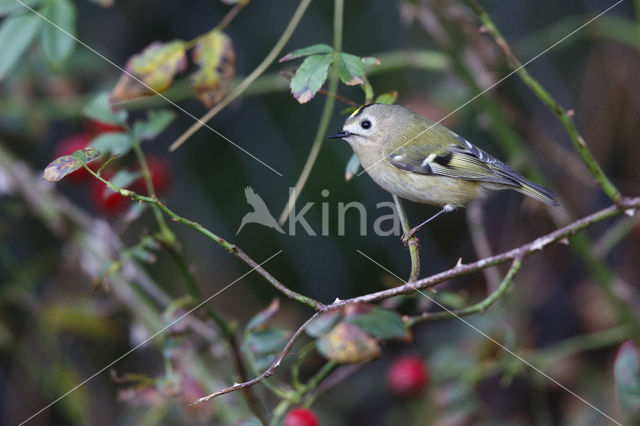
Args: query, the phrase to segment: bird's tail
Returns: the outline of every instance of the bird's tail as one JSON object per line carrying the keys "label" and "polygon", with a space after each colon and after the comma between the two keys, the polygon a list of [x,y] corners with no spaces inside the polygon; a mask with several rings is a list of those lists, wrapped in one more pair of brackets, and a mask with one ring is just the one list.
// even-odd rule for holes
{"label": "bird's tail", "polygon": [[519,176],[518,182],[521,186],[513,188],[513,189],[523,194],[547,204],[553,206],[558,206],[559,204],[557,200],[558,196],[557,194],[537,184],[526,179],[521,176]]}

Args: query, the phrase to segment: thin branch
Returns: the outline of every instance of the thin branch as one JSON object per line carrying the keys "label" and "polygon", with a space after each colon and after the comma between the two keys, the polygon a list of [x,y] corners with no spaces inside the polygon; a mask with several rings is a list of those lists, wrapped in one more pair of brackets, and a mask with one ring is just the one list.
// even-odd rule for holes
{"label": "thin branch", "polygon": [[553,243],[567,238],[596,223],[619,214],[624,211],[632,214],[640,205],[640,197],[624,197],[618,203],[576,221],[517,248],[468,264],[459,264],[448,270],[420,280],[386,290],[335,302],[330,305],[325,306],[324,311],[331,311],[355,303],[368,303],[385,299],[402,294],[411,294],[417,289],[426,289],[453,278],[475,272],[488,267],[511,261],[518,257],[525,258]]}
{"label": "thin branch", "polygon": [[[469,204],[466,209],[466,214],[472,243],[478,257],[483,258],[491,256],[492,252],[484,222],[483,204],[482,200],[478,200]],[[501,281],[499,269],[497,267],[483,269],[483,273],[487,282],[487,286],[490,292],[495,291],[499,286]]]}
{"label": "thin branch", "polygon": [[508,291],[517,273],[522,265],[522,258],[516,257],[513,261],[507,274],[495,291],[489,294],[486,298],[479,302],[468,307],[453,311],[448,311],[433,313],[426,312],[418,316],[410,317],[404,321],[408,328],[420,322],[424,322],[448,319],[472,315],[479,313],[483,313],[496,301]]}
{"label": "thin branch", "polygon": [[[408,282],[416,281],[419,277],[420,273],[420,267],[419,246],[418,239],[415,234],[408,240],[408,245],[411,261],[411,270]],[[404,233],[409,232],[411,228],[409,224],[408,219],[401,200],[395,194],[391,194],[393,198],[401,224]]]}
{"label": "thin branch", "polygon": [[[372,302],[403,294],[409,294],[414,292],[418,289],[424,289],[432,287],[441,282],[511,260],[512,265],[507,275],[497,290],[482,301],[475,305],[456,312],[459,316],[482,312],[487,309],[501,296],[507,291],[515,275],[518,271],[524,259],[535,252],[543,249],[554,242],[565,239],[594,224],[624,212],[632,215],[640,206],[640,197],[622,198],[618,203],[588,216],[582,218],[566,226],[512,250],[465,265],[459,264],[447,271],[391,289],[345,300],[339,300],[329,305],[325,305],[303,324],[292,336],[283,350],[268,369],[256,378],[221,390],[195,401],[193,404],[204,402],[221,395],[235,391],[259,383],[273,374],[298,339],[315,318],[322,313],[338,309],[351,304]],[[408,320],[412,325],[428,318],[417,317]],[[442,314],[431,314],[434,316]]]}
{"label": "thin branch", "polygon": [[237,87],[219,103],[211,109],[200,119],[195,123],[177,139],[173,142],[169,148],[170,151],[174,151],[225,107],[244,92],[253,82],[257,78],[270,66],[280,53],[294,32],[311,1],[312,0],[301,0],[289,23],[279,39],[265,58]]}
{"label": "thin branch", "polygon": [[124,189],[117,186],[100,176],[86,165],[85,169],[95,177],[107,185],[112,190],[119,193],[123,196],[131,199],[137,201],[149,203],[158,207],[171,218],[175,222],[187,225],[204,235],[222,247],[231,254],[240,259],[256,271],[272,285],[276,289],[290,298],[318,310],[324,309],[325,305],[320,302],[289,289],[274,277],[238,247],[212,232],[200,224],[182,217],[177,214],[156,198],[140,195],[128,189]]}
{"label": "thin branch", "polygon": [[328,89],[324,107],[312,146],[304,166],[294,188],[289,197],[284,209],[279,218],[280,225],[284,224],[293,210],[298,197],[305,185],[318,156],[326,135],[327,131],[335,105],[335,97],[338,85],[338,74],[340,63],[338,57],[342,49],[343,2],[342,0],[336,0],[334,8],[334,33],[333,40],[334,58],[329,76]]}
{"label": "thin branch", "polygon": [[321,312],[316,312],[303,324],[296,331],[291,337],[283,349],[267,370],[260,375],[253,379],[242,383],[237,383],[230,387],[223,389],[201,398],[188,405],[196,405],[210,400],[218,396],[239,390],[261,382],[274,374],[276,370],[284,359],[287,356],[298,339]]}
{"label": "thin branch", "polygon": [[578,131],[571,115],[558,102],[536,79],[532,77],[520,61],[516,58],[507,42],[490,17],[477,0],[465,0],[478,16],[483,25],[483,30],[493,38],[495,42],[505,55],[509,65],[519,76],[522,80],[534,93],[558,118],[564,127],[575,147],[595,179],[607,196],[617,203],[621,200],[622,195],[605,174],[601,167],[587,146],[585,141]]}

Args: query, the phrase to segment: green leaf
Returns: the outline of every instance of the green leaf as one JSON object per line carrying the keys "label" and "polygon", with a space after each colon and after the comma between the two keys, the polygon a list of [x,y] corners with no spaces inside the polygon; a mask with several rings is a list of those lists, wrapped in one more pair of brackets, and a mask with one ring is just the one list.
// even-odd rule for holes
{"label": "green leaf", "polygon": [[250,320],[245,329],[245,333],[248,333],[261,326],[269,320],[279,309],[280,303],[278,298],[274,298],[270,305],[266,308],[257,314]]}
{"label": "green leaf", "polygon": [[245,340],[245,346],[252,352],[256,354],[266,354],[275,352],[280,350],[283,346],[290,333],[280,328],[271,327],[250,333]]}
{"label": "green leaf", "polygon": [[120,170],[109,180],[116,186],[122,188],[126,188],[143,175],[138,171],[133,172],[126,170]]}
{"label": "green leaf", "polygon": [[400,315],[394,311],[378,308],[375,308],[364,314],[347,317],[346,321],[356,325],[373,336],[383,339],[400,338],[405,338],[409,337],[404,323]]}
{"label": "green leaf", "polygon": [[50,23],[45,24],[40,34],[40,42],[46,58],[53,68],[59,68],[64,64],[71,54],[75,46],[76,24],[76,8],[70,0],[57,0],[49,3],[41,10],[41,14],[52,22],[55,26]]}
{"label": "green leaf", "polygon": [[349,181],[355,176],[356,176],[360,167],[360,163],[358,158],[356,154],[354,153],[349,160],[346,167],[345,174],[345,181]]}
{"label": "green leaf", "polygon": [[92,162],[100,156],[100,152],[92,146],[89,146],[81,150],[76,151],[72,154],[59,157],[53,161],[45,168],[43,178],[50,182],[57,182],[69,174],[81,168],[85,164]]}
{"label": "green leaf", "polygon": [[[21,4],[14,0],[0,0],[0,16],[3,15],[8,14],[15,11],[20,12],[24,11],[26,13],[33,13]],[[44,0],[21,0],[21,2],[30,7],[34,8],[40,4]]]}
{"label": "green leaf", "polygon": [[175,75],[183,71],[187,67],[186,48],[186,43],[180,39],[169,42],[153,42],[138,54],[132,56],[128,61],[125,68],[126,73],[123,73],[111,93],[109,99],[112,104],[149,95],[160,93],[166,90],[172,85]]}
{"label": "green leaf", "polygon": [[365,78],[364,65],[360,57],[351,54],[343,53],[340,56],[340,61],[338,74],[341,80],[348,85],[357,85],[365,83]]}
{"label": "green leaf", "polygon": [[305,56],[321,54],[326,53],[330,53],[334,52],[333,48],[326,44],[316,44],[308,47],[296,50],[286,55],[279,60],[280,63],[288,61]]}
{"label": "green leaf", "polygon": [[102,122],[112,124],[120,125],[124,124],[127,118],[127,111],[125,110],[113,111],[109,103],[109,94],[105,92],[102,92],[97,95],[83,108],[82,113],[87,117]]}
{"label": "green leaf", "polygon": [[308,56],[297,70],[290,83],[291,92],[298,102],[302,104],[307,102],[313,98],[317,92],[322,86],[327,78],[329,66],[333,60],[333,54],[322,54],[318,55]]}
{"label": "green leaf", "polygon": [[30,12],[29,13],[6,18],[0,25],[0,80],[4,79],[13,69],[22,55],[24,54],[33,41],[43,20],[38,16]]}
{"label": "green leaf", "polygon": [[227,92],[235,71],[235,51],[231,39],[225,34],[219,31],[211,31],[199,42],[192,52],[193,62],[200,67],[196,72],[191,75],[191,83],[197,97],[206,107],[211,108],[222,100]]}
{"label": "green leaf", "polygon": [[337,321],[343,315],[338,311],[334,311],[321,314],[309,325],[305,331],[309,336],[314,337],[319,337],[329,331]]}
{"label": "green leaf", "polygon": [[99,135],[91,141],[90,145],[91,145],[103,153],[109,153],[112,155],[123,155],[129,152],[132,146],[132,141],[129,134],[120,132],[107,132]]}
{"label": "green leaf", "polygon": [[133,133],[138,140],[152,140],[166,128],[175,118],[175,112],[168,110],[162,109],[160,110],[152,110],[149,114],[147,120],[136,120],[133,126]]}
{"label": "green leaf", "polygon": [[329,359],[339,363],[350,363],[365,362],[377,357],[380,355],[380,347],[376,340],[357,326],[348,322],[341,322],[316,342],[316,346],[319,352]]}
{"label": "green leaf", "polygon": [[398,92],[396,91],[390,91],[392,92],[387,92],[380,95],[375,99],[375,103],[388,104],[394,104],[397,100],[398,96]]}
{"label": "green leaf", "polygon": [[622,409],[630,414],[640,412],[640,357],[638,349],[632,341],[626,341],[621,345],[616,358],[614,366],[614,373],[616,385],[618,401]]}

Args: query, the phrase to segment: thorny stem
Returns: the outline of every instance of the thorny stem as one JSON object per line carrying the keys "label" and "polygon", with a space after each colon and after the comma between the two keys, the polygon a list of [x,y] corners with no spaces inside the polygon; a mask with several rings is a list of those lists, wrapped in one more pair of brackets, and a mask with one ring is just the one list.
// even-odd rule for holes
{"label": "thorny stem", "polygon": [[[420,272],[420,267],[419,246],[418,239],[414,234],[408,241],[408,245],[411,261],[411,270],[408,281],[411,282],[415,281],[419,278]],[[403,232],[406,233],[411,230],[405,210],[401,201],[397,195],[393,194],[392,195],[397,211],[401,224]]]}
{"label": "thorny stem", "polygon": [[578,131],[571,116],[557,101],[551,94],[547,92],[537,80],[530,75],[513,53],[507,42],[493,22],[490,17],[482,7],[477,0],[465,0],[478,16],[484,27],[483,29],[493,38],[495,42],[505,55],[510,67],[515,70],[522,80],[536,95],[557,117],[564,127],[578,152],[589,169],[594,178],[609,198],[611,198],[616,204],[622,199],[622,195],[604,173],[601,167],[588,148],[583,138]]}
{"label": "thorny stem", "polygon": [[491,293],[483,300],[471,306],[457,310],[434,313],[424,313],[418,316],[410,317],[404,321],[408,328],[420,322],[434,321],[473,315],[479,313],[484,313],[491,305],[508,291],[514,279],[522,264],[522,258],[515,258],[507,274],[495,291]]}
{"label": "thorny stem", "polygon": [[111,189],[132,200],[149,203],[158,207],[171,218],[175,222],[187,225],[214,241],[228,252],[241,260],[254,269],[274,287],[279,291],[288,297],[313,308],[317,310],[325,309],[325,305],[313,299],[289,289],[281,283],[261,266],[234,244],[230,243],[196,222],[187,219],[180,216],[174,212],[156,198],[141,195],[130,190],[118,187],[92,170],[85,163],[84,167],[95,177],[104,183]]}
{"label": "thorny stem", "polygon": [[555,242],[565,239],[594,224],[624,212],[629,213],[635,212],[640,206],[640,197],[623,198],[616,204],[580,219],[568,225],[512,250],[467,264],[460,263],[451,269],[429,277],[394,288],[349,299],[337,301],[324,307],[310,318],[295,332],[272,364],[265,372],[253,379],[221,390],[199,399],[194,404],[210,400],[218,396],[254,385],[271,376],[279,366],[282,361],[289,353],[294,344],[306,329],[320,313],[335,310],[351,304],[372,302],[403,294],[409,294],[414,292],[418,289],[424,289],[432,287],[439,283],[511,260],[513,264],[497,291],[478,304],[468,308],[473,308],[480,312],[486,309],[508,290],[510,284],[525,258]]}
{"label": "thorny stem", "polygon": [[294,208],[295,204],[300,193],[305,185],[307,180],[316,161],[325,137],[335,105],[335,97],[338,85],[338,76],[339,64],[338,57],[342,49],[343,0],[336,0],[334,7],[334,33],[333,40],[334,58],[329,76],[328,89],[324,107],[311,149],[302,171],[290,196],[284,209],[279,218],[279,224],[283,225],[286,221]]}
{"label": "thorny stem", "polygon": [[288,355],[296,341],[321,312],[318,311],[313,315],[303,324],[296,331],[292,336],[283,349],[268,369],[260,375],[253,379],[246,382],[235,384],[232,386],[213,393],[195,401],[189,405],[193,405],[208,401],[218,396],[232,392],[256,384],[273,375],[285,357]]}
{"label": "thorny stem", "polygon": [[312,0],[301,0],[289,23],[281,36],[264,59],[238,86],[218,104],[211,109],[199,120],[195,123],[177,139],[171,145],[169,150],[173,151],[181,145],[191,136],[215,116],[219,112],[235,99],[243,93],[253,82],[257,78],[267,69],[280,53],[294,32],[311,1]]}

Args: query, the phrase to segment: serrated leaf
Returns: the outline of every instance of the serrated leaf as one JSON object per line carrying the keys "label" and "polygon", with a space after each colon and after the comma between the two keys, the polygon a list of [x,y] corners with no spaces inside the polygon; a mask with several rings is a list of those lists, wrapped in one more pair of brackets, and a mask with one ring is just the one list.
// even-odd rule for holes
{"label": "serrated leaf", "polygon": [[245,333],[248,333],[261,326],[265,323],[279,310],[280,304],[279,299],[274,298],[270,305],[266,308],[258,313],[250,320],[245,329]]}
{"label": "serrated leaf", "polygon": [[351,323],[345,321],[341,322],[316,342],[316,346],[319,352],[329,359],[339,363],[350,363],[365,362],[370,360],[379,356],[381,351],[380,347],[376,340],[357,326]]}
{"label": "serrated leaf", "polygon": [[146,120],[138,120],[133,123],[133,133],[138,140],[152,140],[166,128],[175,118],[175,114],[173,111],[161,109],[163,110],[151,110]]}
{"label": "serrated leaf", "polygon": [[638,349],[632,341],[626,341],[621,345],[615,360],[614,371],[618,401],[622,409],[629,413],[637,413],[640,409],[640,357]]}
{"label": "serrated leaf", "polygon": [[121,132],[107,132],[99,135],[92,140],[90,144],[103,153],[108,153],[112,155],[123,155],[129,152],[132,146],[131,136],[129,134]]}
{"label": "serrated leaf", "polygon": [[388,104],[394,104],[397,100],[398,96],[398,92],[396,91],[390,91],[392,92],[387,92],[380,95],[375,99],[375,103]]}
{"label": "serrated leaf", "polygon": [[279,60],[280,63],[288,61],[305,56],[321,54],[334,52],[333,48],[326,44],[318,44],[308,47],[299,49],[292,52],[286,55]]}
{"label": "serrated leaf", "polygon": [[364,66],[360,57],[351,54],[343,53],[339,56],[340,60],[339,69],[338,73],[341,80],[348,85],[357,85],[365,83],[365,79]]}
{"label": "serrated leaf", "polygon": [[111,104],[163,92],[170,87],[176,74],[182,72],[186,67],[187,63],[185,50],[186,46],[184,40],[175,40],[167,43],[153,42],[140,53],[132,56],[128,61],[124,70],[128,73],[123,73],[110,95],[109,100]]}
{"label": "serrated leaf", "polygon": [[28,13],[14,16],[10,16],[3,20],[0,26],[0,46],[2,46],[0,53],[0,80],[2,80],[10,73],[31,44],[41,27],[42,19],[38,16],[32,13]]}
{"label": "serrated leaf", "polygon": [[52,2],[48,2],[41,12],[43,16],[51,21],[48,25],[44,25],[40,34],[40,41],[44,55],[53,68],[59,68],[64,64],[71,54],[75,45],[76,25],[76,8],[70,0],[57,0]]}
{"label": "serrated leaf", "polygon": [[198,98],[206,107],[211,108],[222,100],[227,92],[235,71],[235,53],[231,39],[225,34],[219,31],[212,31],[203,38],[192,51],[193,62],[200,67],[191,77],[192,86]]}
{"label": "serrated leaf", "polygon": [[321,314],[309,325],[305,331],[309,336],[314,337],[319,337],[329,331],[342,315],[339,311],[334,311]]}
{"label": "serrated leaf", "polygon": [[143,175],[138,171],[133,172],[126,170],[119,170],[110,180],[114,185],[121,188],[125,188],[132,184],[134,181],[138,180]]}
{"label": "serrated leaf", "polygon": [[248,350],[255,354],[269,354],[278,351],[283,347],[285,342],[289,335],[289,333],[282,329],[274,327],[258,330],[249,334],[245,340],[245,345]]}
{"label": "serrated leaf", "polygon": [[400,315],[396,312],[376,307],[364,314],[351,316],[345,320],[356,325],[363,330],[372,335],[381,339],[401,338],[400,339],[410,337]]}
{"label": "serrated leaf", "polygon": [[290,83],[291,92],[298,102],[302,104],[307,102],[313,98],[317,92],[322,86],[327,78],[329,66],[333,60],[333,54],[316,55],[308,56],[297,70]]}
{"label": "serrated leaf", "polygon": [[349,181],[355,176],[356,176],[360,167],[360,163],[358,158],[356,154],[354,153],[349,160],[346,167],[345,172],[345,181]]}
{"label": "serrated leaf", "polygon": [[109,101],[109,94],[105,92],[101,92],[94,97],[83,109],[82,112],[86,117],[102,122],[110,124],[121,125],[126,121],[128,115],[126,110],[120,110],[116,111],[112,110]]}
{"label": "serrated leaf", "polygon": [[92,162],[100,156],[100,152],[92,146],[88,146],[82,150],[78,150],[72,154],[59,157],[53,161],[45,168],[43,178],[50,182],[57,182],[69,174],[81,168],[85,164]]}

